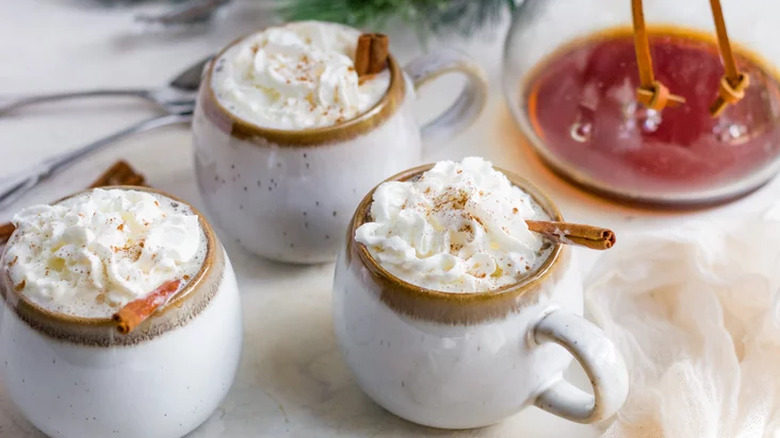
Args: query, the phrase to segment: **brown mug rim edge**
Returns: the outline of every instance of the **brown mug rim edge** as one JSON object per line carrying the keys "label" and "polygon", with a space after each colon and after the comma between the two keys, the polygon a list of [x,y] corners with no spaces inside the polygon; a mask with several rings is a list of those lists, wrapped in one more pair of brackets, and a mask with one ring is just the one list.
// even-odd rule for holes
{"label": "brown mug rim edge", "polygon": [[[237,126],[252,133],[256,137],[264,138],[281,146],[310,146],[329,143],[350,138],[369,131],[395,113],[406,93],[406,79],[402,69],[393,55],[389,53],[388,60],[388,69],[390,73],[390,80],[387,88],[381,99],[370,108],[351,119],[332,125],[300,130],[290,130],[264,127],[243,118],[226,109],[217,97],[212,83],[213,73],[217,63],[227,51],[246,39],[271,28],[284,26],[284,24],[269,26],[253,31],[235,39],[219,51],[214,57],[202,79],[201,87],[205,88],[206,95],[202,97],[208,100],[219,112],[230,120],[232,126],[229,136],[237,136],[232,127]],[[348,28],[352,30],[361,31],[353,27],[337,23],[327,22],[321,22]]]}
{"label": "brown mug rim edge", "polygon": [[[108,190],[114,189],[127,190],[132,190],[156,194],[188,206],[199,219],[199,224],[206,237],[207,247],[203,262],[198,271],[174,297],[163,308],[156,311],[153,315],[162,315],[172,308],[188,299],[193,295],[193,291],[203,282],[210,272],[215,259],[216,243],[216,235],[203,214],[191,204],[177,197],[160,190],[148,187],[119,185],[120,186],[109,186],[83,190],[61,198],[48,205],[55,205],[68,199],[82,195],[97,189]],[[117,325],[112,318],[89,318],[65,314],[49,310],[32,301],[20,291],[14,291],[13,286],[9,284],[10,293],[31,310],[44,318],[80,326],[112,326]],[[6,262],[0,268],[4,271],[0,282],[9,281]],[[9,304],[6,296],[7,292],[4,287],[0,287],[0,294],[8,306]],[[5,254],[11,245],[6,245],[0,260],[4,260]]]}
{"label": "brown mug rim edge", "polygon": [[[546,280],[556,266],[563,260],[564,245],[560,243],[553,243],[553,248],[544,263],[529,276],[518,282],[493,290],[482,292],[447,292],[421,287],[405,281],[391,273],[377,262],[364,244],[355,241],[355,230],[364,223],[373,200],[373,196],[379,185],[391,181],[406,181],[432,168],[436,163],[430,163],[406,170],[392,176],[376,186],[365,196],[359,205],[350,223],[347,245],[347,254],[349,254],[355,245],[361,262],[372,274],[380,279],[394,284],[419,296],[441,301],[457,302],[465,305],[492,299],[502,298],[510,294],[521,295]],[[553,220],[563,221],[563,217],[559,209],[546,193],[528,180],[500,167],[492,167],[506,176],[511,183],[529,193],[533,198]]]}

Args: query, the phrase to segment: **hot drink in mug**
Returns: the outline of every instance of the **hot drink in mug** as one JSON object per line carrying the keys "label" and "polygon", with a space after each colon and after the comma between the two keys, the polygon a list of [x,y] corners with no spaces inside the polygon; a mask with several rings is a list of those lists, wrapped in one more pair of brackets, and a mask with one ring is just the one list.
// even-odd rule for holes
{"label": "hot drink in mug", "polygon": [[[0,374],[11,399],[31,423],[48,436],[68,438],[179,438],[194,429],[209,417],[233,383],[241,349],[242,329],[240,304],[236,281],[226,253],[207,221],[186,203],[150,189],[118,187],[83,192],[51,205],[31,207],[15,216],[16,230],[7,244],[0,265],[0,359]],[[139,316],[124,325],[126,314]]]}
{"label": "hot drink in mug", "polygon": [[[532,224],[563,220],[556,207],[543,193],[519,177],[497,170],[480,158],[466,158],[462,163],[444,162],[412,169],[388,179],[365,197],[353,217],[343,250],[337,262],[333,298],[335,333],[347,363],[364,392],[388,410],[408,420],[433,427],[458,429],[488,426],[532,404],[573,421],[593,422],[609,417],[619,409],[628,394],[627,369],[617,349],[597,327],[583,318],[583,289],[569,247],[555,241],[558,234],[563,242],[566,229],[550,233],[551,239],[531,231]],[[572,386],[561,377],[573,357],[579,361],[590,378],[594,392],[592,396]]]}
{"label": "hot drink in mug", "polygon": [[[276,260],[303,263],[325,262],[335,258],[349,218],[364,193],[382,179],[404,169],[419,164],[423,154],[422,139],[443,139],[470,124],[479,113],[486,99],[486,85],[481,70],[463,54],[453,51],[435,52],[413,61],[404,70],[387,50],[386,38],[365,35],[361,49],[369,61],[385,53],[379,72],[359,74],[356,59],[361,33],[353,28],[326,22],[296,22],[266,29],[232,43],[220,53],[204,75],[193,123],[193,137],[198,185],[210,211],[222,228],[251,252]],[[412,113],[416,88],[447,72],[464,73],[469,81],[453,106],[421,130]]]}

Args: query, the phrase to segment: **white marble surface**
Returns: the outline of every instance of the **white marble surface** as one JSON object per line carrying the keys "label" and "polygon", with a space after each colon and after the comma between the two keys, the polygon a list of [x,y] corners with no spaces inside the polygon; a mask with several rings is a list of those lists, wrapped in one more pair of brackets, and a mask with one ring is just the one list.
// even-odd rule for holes
{"label": "white marble surface", "polygon": [[[235,266],[242,294],[246,333],[243,358],[237,382],[222,406],[192,437],[423,437],[444,436],[467,437],[590,437],[599,435],[596,428],[569,423],[532,407],[496,426],[474,431],[449,432],[419,427],[388,414],[365,397],[352,380],[335,346],[330,315],[331,265],[304,267],[276,264],[251,256],[228,240],[226,246]],[[0,6],[0,95],[98,87],[159,86],[188,64],[213,51],[234,38],[268,22],[271,14],[261,0],[236,1],[207,32],[172,35],[140,35],[132,22],[132,10],[100,7],[86,0],[3,0]],[[480,154],[529,178],[551,193],[569,220],[603,224],[614,228],[620,235],[636,230],[673,225],[690,217],[741,214],[748,210],[759,209],[780,194],[779,180],[747,198],[727,206],[697,212],[679,213],[657,213],[620,207],[587,195],[551,176],[527,150],[511,120],[499,87],[504,25],[470,42],[451,39],[448,43],[472,53],[486,69],[492,86],[489,104],[476,125],[449,143],[432,146],[430,160]],[[40,107],[0,119],[0,177],[154,114],[154,108],[131,100],[102,100]],[[184,126],[133,137],[91,157],[31,193],[16,205],[49,201],[82,187],[120,156],[145,173],[152,185],[203,206],[194,184],[189,133]],[[42,436],[19,415],[0,387],[0,437],[28,438]],[[443,95],[459,81],[450,78],[423,91],[419,114],[424,119],[445,104],[431,98]],[[399,30],[391,33],[393,52],[405,63],[421,52],[413,35]],[[579,251],[585,271],[598,259],[592,253]],[[7,219],[12,211],[3,211],[0,219]]]}

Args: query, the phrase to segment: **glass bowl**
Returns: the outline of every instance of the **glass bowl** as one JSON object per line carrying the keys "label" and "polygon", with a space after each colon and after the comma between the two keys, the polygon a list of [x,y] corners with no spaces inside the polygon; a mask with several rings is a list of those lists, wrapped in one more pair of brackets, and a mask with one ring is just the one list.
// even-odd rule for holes
{"label": "glass bowl", "polygon": [[737,70],[748,75],[750,84],[741,99],[729,105],[716,117],[709,112],[720,91],[725,72],[709,1],[683,2],[672,0],[654,0],[643,5],[654,78],[686,101],[675,107],[652,108],[640,100],[638,89],[646,85],[639,76],[631,0],[526,0],[517,8],[506,40],[504,58],[504,91],[512,114],[528,143],[556,173],[587,190],[634,203],[673,206],[693,206],[723,202],[749,193],[773,178],[780,164],[780,85],[773,61],[780,59],[780,45],[771,43],[780,33],[770,18],[773,6],[761,0],[746,0],[724,4],[723,11]]}

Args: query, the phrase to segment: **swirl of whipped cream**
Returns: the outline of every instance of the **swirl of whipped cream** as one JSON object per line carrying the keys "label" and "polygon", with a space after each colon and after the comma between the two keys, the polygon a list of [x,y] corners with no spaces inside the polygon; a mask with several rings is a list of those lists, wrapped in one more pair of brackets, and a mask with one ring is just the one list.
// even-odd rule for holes
{"label": "swirl of whipped cream", "polygon": [[388,70],[359,83],[353,60],[360,31],[332,23],[305,21],[269,28],[246,38],[228,49],[217,61],[211,84],[218,99],[229,111],[246,120],[267,128],[294,130],[334,125],[358,116],[375,105],[386,92],[390,77]]}
{"label": "swirl of whipped cream", "polygon": [[515,283],[535,270],[549,257],[549,246],[543,238],[529,231],[525,219],[550,220],[548,216],[529,194],[511,183],[504,174],[494,169],[491,163],[479,157],[468,157],[461,162],[441,161],[414,181],[382,183],[375,191],[371,208],[372,222],[363,223],[356,231],[356,241],[365,244],[374,258],[386,269],[406,282],[425,288],[447,292],[484,292]]}
{"label": "swirl of whipped cream", "polygon": [[163,197],[140,191],[114,189],[108,190],[96,189],[52,205],[41,205],[24,209],[14,217],[13,222],[17,228],[4,259],[11,280],[17,289],[39,305],[57,312],[84,317],[107,317],[128,302],[147,294],[164,282],[178,278],[186,280],[197,273],[205,258],[205,239],[197,216],[187,207]]}

